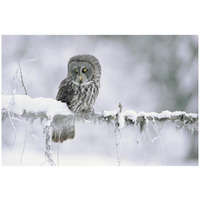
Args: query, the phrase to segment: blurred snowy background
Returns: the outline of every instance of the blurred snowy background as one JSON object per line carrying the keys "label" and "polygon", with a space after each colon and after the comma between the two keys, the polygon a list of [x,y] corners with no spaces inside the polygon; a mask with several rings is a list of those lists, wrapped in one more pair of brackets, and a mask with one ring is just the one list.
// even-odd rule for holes
{"label": "blurred snowy background", "polygon": [[[60,82],[67,76],[67,65],[69,58],[77,54],[92,54],[98,58],[102,67],[102,75],[100,92],[94,107],[97,112],[104,110],[117,110],[119,102],[123,105],[123,110],[133,110],[137,113],[141,111],[150,112],[160,112],[164,110],[177,111],[185,111],[189,113],[198,113],[198,36],[88,36],[52,36],[2,36],[2,94],[12,94],[15,89],[17,94],[25,94],[19,79],[13,79],[18,67],[17,58],[21,63],[24,82],[29,96],[55,98]],[[198,132],[191,134],[184,129],[177,130],[175,124],[165,123],[159,132],[155,131],[152,125],[145,137],[140,136],[139,127],[127,127],[121,130],[120,144],[117,157],[113,127],[105,124],[78,123],[76,127],[76,135],[74,140],[70,140],[61,144],[52,144],[53,158],[56,164],[63,165],[117,165],[119,156],[121,165],[198,165]],[[15,121],[16,133],[14,132],[9,119],[5,119],[2,124],[2,165],[40,165],[45,161],[44,154],[44,147],[45,137],[43,133],[43,128],[40,122],[36,121],[28,127],[22,123]],[[39,141],[34,138],[38,136]]]}

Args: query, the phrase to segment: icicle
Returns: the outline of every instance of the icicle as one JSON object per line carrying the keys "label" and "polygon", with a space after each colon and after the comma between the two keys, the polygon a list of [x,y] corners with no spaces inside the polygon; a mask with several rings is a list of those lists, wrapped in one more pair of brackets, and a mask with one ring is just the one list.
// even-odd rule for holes
{"label": "icicle", "polygon": [[[153,128],[154,129],[157,135],[158,136],[156,136],[152,138],[149,131],[148,130],[149,134],[149,137],[152,143],[158,139],[159,139],[159,136],[157,132],[158,132],[158,128],[157,124],[155,120],[155,119],[154,117],[152,121],[153,125],[152,124]],[[155,129],[156,129],[157,130],[155,130]]]}

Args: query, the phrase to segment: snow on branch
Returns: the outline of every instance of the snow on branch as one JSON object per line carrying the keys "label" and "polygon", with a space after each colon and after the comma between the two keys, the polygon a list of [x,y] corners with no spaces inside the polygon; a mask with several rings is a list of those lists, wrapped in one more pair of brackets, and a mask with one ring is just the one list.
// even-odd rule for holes
{"label": "snow on branch", "polygon": [[189,113],[189,114],[185,112],[179,111],[172,112],[168,111],[164,111],[161,113],[152,112],[148,113],[141,111],[143,112],[138,113],[138,114],[131,110],[127,110],[129,111],[120,112],[122,113],[115,111],[105,111],[103,112],[103,116],[106,118],[117,118],[118,120],[119,129],[123,128],[125,124],[125,123],[132,124],[140,124],[141,128],[141,130],[143,126],[150,121],[155,122],[155,121],[159,121],[160,122],[170,120],[168,121],[177,122],[181,122],[184,124],[194,124],[198,122],[198,115],[193,113]]}
{"label": "snow on branch", "polygon": [[33,120],[37,118],[51,120],[48,122],[52,122],[57,116],[64,117],[69,115],[74,116],[76,120],[107,121],[105,122],[113,123],[117,124],[119,129],[121,129],[127,124],[133,124],[140,125],[141,129],[144,125],[150,121],[154,122],[156,121],[160,122],[168,120],[174,122],[180,122],[184,125],[189,125],[196,124],[198,127],[198,114],[191,113],[187,113],[183,111],[178,111],[172,112],[168,111],[164,111],[160,113],[152,112],[148,113],[144,112],[137,113],[131,110],[123,111],[120,103],[119,110],[109,111],[104,111],[101,113],[94,113],[94,112],[74,114],[69,110],[66,104],[50,98],[32,98],[26,95],[2,95],[2,111],[3,117],[12,113],[12,116],[19,117],[30,118]]}
{"label": "snow on branch", "polygon": [[43,97],[35,98],[31,98],[30,96],[24,95],[2,95],[2,111],[3,115],[8,113],[6,112],[10,112],[16,117],[20,116],[21,117],[36,119],[39,118],[44,119],[44,118],[48,119],[52,119],[54,116],[59,114],[62,115],[68,115],[72,114],[68,108],[66,104],[62,103],[50,98],[41,98]]}

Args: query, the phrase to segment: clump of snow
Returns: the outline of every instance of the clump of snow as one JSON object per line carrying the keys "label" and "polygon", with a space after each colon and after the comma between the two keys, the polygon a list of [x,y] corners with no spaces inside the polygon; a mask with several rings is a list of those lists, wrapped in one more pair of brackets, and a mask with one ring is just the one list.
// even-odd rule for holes
{"label": "clump of snow", "polygon": [[137,115],[138,117],[137,113],[131,110],[126,110],[128,111],[125,111],[122,113],[125,118],[126,116],[128,120],[129,119],[133,121],[134,123],[137,119]]}
{"label": "clump of snow", "polygon": [[128,110],[121,113],[119,113],[118,121],[119,127],[119,129],[122,129],[124,127],[125,123],[125,118],[129,119],[133,122],[136,122],[137,118],[137,113],[131,110]]}
{"label": "clump of snow", "polygon": [[117,110],[111,111],[105,111],[107,110],[103,111],[103,116],[106,117],[110,116],[115,117],[113,116],[117,115],[118,111]]}
{"label": "clump of snow", "polygon": [[186,113],[185,116],[188,117],[197,118],[198,116],[198,114],[192,113]]}
{"label": "clump of snow", "polygon": [[186,112],[180,111],[177,111],[173,112],[173,115],[178,116],[179,115],[186,114]]}
{"label": "clump of snow", "polygon": [[142,112],[139,112],[137,116],[139,117],[146,116],[146,113],[144,111],[140,111]]}
{"label": "clump of snow", "polygon": [[52,117],[57,114],[66,115],[72,114],[70,110],[68,108],[66,104],[50,98],[41,98],[43,97],[35,98],[31,98],[30,96],[24,95],[2,95],[2,109],[8,109],[8,110],[12,108],[12,112],[17,113],[15,114],[22,115],[24,112],[29,113],[27,112],[34,113],[38,113],[42,112],[47,114],[46,115],[49,117]]}
{"label": "clump of snow", "polygon": [[146,118],[147,117],[158,118],[159,114],[155,112],[151,112],[149,113],[145,113]]}
{"label": "clump of snow", "polygon": [[158,115],[158,119],[165,118],[170,118],[172,114],[173,113],[167,110],[165,111],[164,111]]}

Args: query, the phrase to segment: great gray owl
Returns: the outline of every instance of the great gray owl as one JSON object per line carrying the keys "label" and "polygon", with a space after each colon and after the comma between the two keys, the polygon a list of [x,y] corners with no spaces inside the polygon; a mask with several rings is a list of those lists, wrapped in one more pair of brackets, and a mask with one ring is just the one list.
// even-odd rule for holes
{"label": "great gray owl", "polygon": [[[68,72],[67,76],[61,83],[56,98],[59,101],[67,103],[70,110],[75,113],[93,111],[93,106],[95,102],[98,95],[100,86],[101,68],[100,64],[97,58],[91,55],[85,54],[83,55],[78,55],[74,56],[69,60],[68,65]],[[75,121],[73,117],[68,117],[61,122],[62,125],[62,131],[53,131],[52,138],[53,142],[62,142],[68,139],[74,138],[75,132]],[[65,126],[63,126],[64,122]]]}

